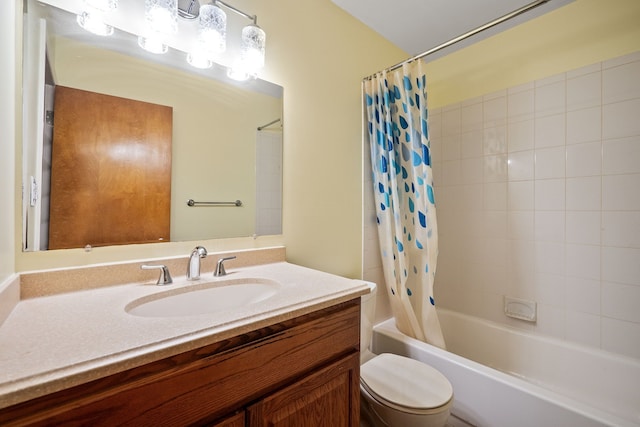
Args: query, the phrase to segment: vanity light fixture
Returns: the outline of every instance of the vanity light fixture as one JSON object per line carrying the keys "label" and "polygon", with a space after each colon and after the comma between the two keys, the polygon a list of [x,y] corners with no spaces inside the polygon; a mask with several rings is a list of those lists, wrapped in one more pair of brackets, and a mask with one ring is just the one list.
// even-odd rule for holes
{"label": "vanity light fixture", "polygon": [[76,19],[78,24],[85,30],[97,35],[104,36],[108,36],[113,34],[114,28],[103,21],[102,16],[105,13],[115,11],[118,6],[118,0],[83,0],[84,7],[81,13],[78,14]]}
{"label": "vanity light fixture", "polygon": [[[187,61],[190,65],[202,69],[210,68],[218,58],[226,49],[227,27],[227,16],[223,7],[253,22],[242,29],[240,51],[237,58],[227,70],[227,74],[230,78],[241,81],[257,77],[258,71],[264,66],[266,33],[257,25],[257,15],[250,15],[221,0],[207,0],[211,3],[200,6],[199,0],[144,0],[144,12],[142,29],[136,31],[139,46],[150,53],[161,54],[168,52],[168,42],[172,36],[178,32],[178,15],[186,20],[198,21],[197,36],[187,43],[188,49],[182,48],[187,54]],[[115,29],[102,20],[104,13],[118,9],[118,0],[83,0],[85,6],[81,13],[77,15],[77,21],[83,28],[96,34],[111,35]]]}
{"label": "vanity light fixture", "polygon": [[209,4],[201,6],[199,10],[199,17],[198,40],[194,45],[193,51],[187,55],[187,61],[192,65],[199,68],[208,68],[216,56],[226,50],[226,28],[227,18],[222,6],[252,21],[250,25],[244,27],[242,31],[240,56],[228,70],[226,75],[235,80],[246,80],[251,77],[256,77],[258,72],[264,65],[266,34],[257,24],[257,16],[248,14],[221,0],[214,0]]}

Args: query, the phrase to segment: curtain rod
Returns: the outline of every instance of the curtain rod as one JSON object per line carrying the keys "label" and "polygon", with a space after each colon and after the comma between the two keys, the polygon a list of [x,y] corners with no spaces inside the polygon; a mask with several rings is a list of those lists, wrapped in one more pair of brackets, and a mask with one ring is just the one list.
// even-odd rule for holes
{"label": "curtain rod", "polygon": [[[392,71],[400,67],[406,63],[421,59],[425,57],[459,42],[479,33],[531,10],[552,0],[537,0],[498,18],[446,42],[422,53],[416,55],[399,63],[387,68],[381,71]],[[372,76],[365,77],[365,80],[374,77]]]}

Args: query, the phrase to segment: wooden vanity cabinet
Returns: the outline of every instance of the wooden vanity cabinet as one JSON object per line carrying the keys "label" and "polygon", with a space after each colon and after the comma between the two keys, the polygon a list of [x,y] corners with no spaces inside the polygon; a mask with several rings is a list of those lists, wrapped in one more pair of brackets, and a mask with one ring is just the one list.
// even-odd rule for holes
{"label": "wooden vanity cabinet", "polygon": [[360,298],[350,301],[167,358],[0,410],[0,426],[22,425],[161,426],[202,425],[220,427],[279,426],[318,426],[322,427],[359,426],[359,342]]}

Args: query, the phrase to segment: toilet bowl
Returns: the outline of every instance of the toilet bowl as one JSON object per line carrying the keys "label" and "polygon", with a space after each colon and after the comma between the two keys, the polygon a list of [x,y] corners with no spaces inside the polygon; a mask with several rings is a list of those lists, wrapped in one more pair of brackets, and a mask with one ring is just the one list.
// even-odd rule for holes
{"label": "toilet bowl", "polygon": [[386,353],[376,355],[370,351],[370,347],[375,309],[376,287],[375,283],[367,282],[371,289],[371,293],[361,297],[361,366],[360,370],[361,408],[361,425],[372,427],[444,427],[449,417],[453,396],[452,386],[445,376],[434,368],[419,361],[398,355]]}

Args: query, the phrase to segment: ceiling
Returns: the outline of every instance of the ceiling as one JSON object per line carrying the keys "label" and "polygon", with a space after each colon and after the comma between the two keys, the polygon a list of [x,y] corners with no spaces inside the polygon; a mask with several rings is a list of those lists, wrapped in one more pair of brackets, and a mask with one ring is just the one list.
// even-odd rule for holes
{"label": "ceiling", "polygon": [[[534,0],[331,0],[337,5],[410,55],[416,55],[431,49],[522,7]],[[574,0],[550,0],[540,6],[508,21],[429,56],[428,60],[432,60],[509,28],[569,3]]]}

